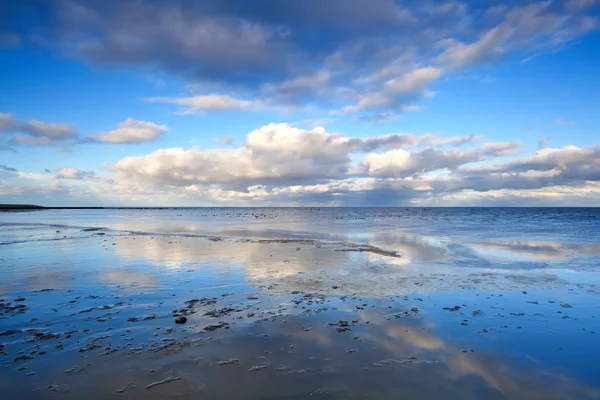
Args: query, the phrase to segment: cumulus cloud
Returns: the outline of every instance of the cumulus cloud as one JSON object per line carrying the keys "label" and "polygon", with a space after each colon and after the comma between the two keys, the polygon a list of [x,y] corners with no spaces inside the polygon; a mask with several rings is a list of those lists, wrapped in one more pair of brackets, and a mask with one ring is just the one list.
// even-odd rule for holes
{"label": "cumulus cloud", "polygon": [[[268,203],[273,204],[408,205],[512,204],[520,199],[532,205],[537,200],[545,204],[557,204],[562,199],[577,201],[582,198],[567,194],[567,188],[572,188],[574,193],[590,193],[591,198],[600,198],[600,150],[596,147],[567,146],[557,149],[547,148],[502,163],[494,162],[496,158],[514,154],[514,150],[524,146],[521,142],[480,142],[483,138],[472,136],[446,138],[438,135],[389,134],[372,137],[347,137],[339,133],[328,132],[322,127],[306,130],[286,124],[270,124],[250,132],[242,146],[205,149],[199,147],[162,149],[143,156],[126,157],[107,167],[111,173],[110,182],[90,180],[90,184],[106,186],[95,190],[138,196],[178,196],[190,199],[209,199],[226,204]],[[561,196],[551,197],[552,187],[560,187]],[[589,204],[589,198],[582,203]]]}
{"label": "cumulus cloud", "polygon": [[[521,144],[498,142],[480,143],[469,136],[444,138],[438,135],[391,134],[372,137],[349,137],[320,128],[305,130],[286,124],[271,124],[250,132],[241,146],[204,149],[199,147],[162,149],[142,156],[126,157],[106,167],[110,177],[96,177],[95,172],[63,167],[57,168],[55,176],[10,172],[0,188],[4,193],[67,193],[78,198],[92,194],[104,199],[137,204],[160,201],[166,204],[225,204],[230,205],[261,204],[287,205],[302,204],[406,206],[411,205],[547,205],[569,204],[591,205],[600,200],[600,150],[598,146],[582,147],[545,148],[504,162],[498,162],[504,151],[510,151]],[[34,189],[30,180],[34,181],[41,187]],[[57,182],[69,181],[69,187]]]}
{"label": "cumulus cloud", "polygon": [[159,139],[168,129],[165,125],[158,125],[154,123],[128,118],[128,119],[118,124],[118,128],[114,130],[104,133],[100,132],[93,135],[93,138],[101,142],[116,144],[134,144],[148,142],[153,142]]}
{"label": "cumulus cloud", "polygon": [[[187,186],[197,184],[225,184],[233,187],[263,184],[273,184],[345,178],[354,174],[362,175],[381,174],[381,168],[368,168],[375,163],[376,154],[368,155],[363,166],[351,162],[351,154],[415,147],[427,143],[433,135],[390,134],[374,137],[348,138],[336,133],[331,133],[320,127],[309,130],[298,129],[287,124],[271,124],[249,132],[243,147],[205,150],[197,147],[191,149],[175,148],[160,150],[145,156],[127,157],[112,165],[113,170],[127,179],[161,185]],[[448,168],[480,158],[473,154],[465,155],[459,152],[438,152],[430,149],[413,155],[409,166],[401,173],[413,173],[440,168]],[[436,157],[445,158],[441,162]]]}

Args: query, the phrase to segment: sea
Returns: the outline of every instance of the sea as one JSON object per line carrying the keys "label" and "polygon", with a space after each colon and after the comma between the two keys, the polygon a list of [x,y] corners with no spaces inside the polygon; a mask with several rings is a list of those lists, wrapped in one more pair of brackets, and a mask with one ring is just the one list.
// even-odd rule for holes
{"label": "sea", "polygon": [[541,399],[600,398],[600,208],[229,208],[142,208],[54,209],[0,212],[0,390],[10,398],[88,398],[325,399]]}

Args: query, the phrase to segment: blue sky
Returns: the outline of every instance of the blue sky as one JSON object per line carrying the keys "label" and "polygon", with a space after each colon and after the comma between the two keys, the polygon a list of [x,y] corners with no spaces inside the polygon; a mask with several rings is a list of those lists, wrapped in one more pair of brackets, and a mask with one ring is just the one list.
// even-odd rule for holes
{"label": "blue sky", "polygon": [[592,0],[481,2],[440,1],[402,2],[390,0],[256,1],[123,1],[35,0],[24,2],[4,2],[0,11],[0,203],[32,203],[46,205],[400,205],[492,205],[600,205],[600,119],[597,114],[600,104],[600,3]]}

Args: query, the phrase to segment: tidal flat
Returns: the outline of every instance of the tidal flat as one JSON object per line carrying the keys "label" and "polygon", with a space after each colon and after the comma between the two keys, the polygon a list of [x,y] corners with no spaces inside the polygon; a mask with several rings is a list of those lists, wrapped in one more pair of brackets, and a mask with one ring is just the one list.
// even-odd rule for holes
{"label": "tidal flat", "polygon": [[165,210],[38,211],[0,214],[0,388],[4,398],[90,398],[323,399],[563,399],[600,397],[600,239],[599,209],[534,211],[524,214],[499,211],[373,210],[312,211],[300,210]]}

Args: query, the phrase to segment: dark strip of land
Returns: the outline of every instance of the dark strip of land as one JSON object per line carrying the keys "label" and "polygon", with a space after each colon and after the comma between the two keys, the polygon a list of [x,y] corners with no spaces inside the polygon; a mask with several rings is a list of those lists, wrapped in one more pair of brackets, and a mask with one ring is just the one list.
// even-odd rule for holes
{"label": "dark strip of land", "polygon": [[0,204],[0,210],[37,210],[60,209],[102,209],[105,207],[47,207],[35,205],[25,204]]}

